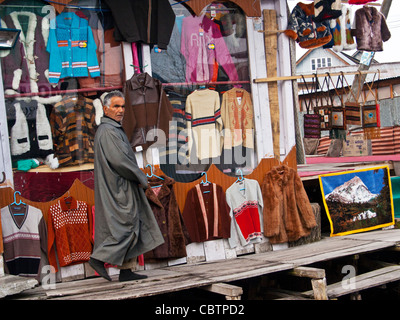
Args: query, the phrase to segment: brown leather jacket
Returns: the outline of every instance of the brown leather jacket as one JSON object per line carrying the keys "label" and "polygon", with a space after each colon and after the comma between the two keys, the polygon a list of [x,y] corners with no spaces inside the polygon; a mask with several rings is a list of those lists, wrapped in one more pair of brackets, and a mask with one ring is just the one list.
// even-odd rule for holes
{"label": "brown leather jacket", "polygon": [[154,136],[152,129],[161,129],[167,139],[169,130],[169,122],[172,118],[173,108],[159,80],[153,78],[147,73],[133,75],[130,80],[126,81],[125,86],[125,100],[126,109],[122,125],[134,151],[138,151],[145,150],[160,138],[159,136]]}

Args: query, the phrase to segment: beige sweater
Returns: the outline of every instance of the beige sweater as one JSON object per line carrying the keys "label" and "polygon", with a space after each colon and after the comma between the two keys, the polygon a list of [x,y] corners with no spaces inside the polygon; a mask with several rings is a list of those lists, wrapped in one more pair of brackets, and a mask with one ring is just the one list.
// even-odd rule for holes
{"label": "beige sweater", "polygon": [[193,159],[191,153],[196,151],[197,157],[200,161],[204,159],[219,157],[222,149],[221,142],[222,121],[221,117],[219,96],[218,92],[208,89],[196,90],[187,97],[186,104],[186,113],[188,134],[189,152],[190,159]]}
{"label": "beige sweater", "polygon": [[221,116],[224,127],[224,148],[227,149],[241,145],[248,148],[254,148],[254,131],[253,108],[251,97],[249,93],[246,90],[238,88],[233,88],[223,94],[223,98],[221,108]]}

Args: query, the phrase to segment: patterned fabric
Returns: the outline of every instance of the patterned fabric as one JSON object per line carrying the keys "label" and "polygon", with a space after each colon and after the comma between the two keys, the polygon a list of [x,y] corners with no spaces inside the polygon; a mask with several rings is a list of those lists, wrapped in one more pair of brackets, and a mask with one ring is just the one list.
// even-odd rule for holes
{"label": "patterned fabric", "polygon": [[351,125],[361,125],[361,108],[358,102],[346,102],[345,107],[345,120],[346,124]]}
{"label": "patterned fabric", "polygon": [[304,114],[304,138],[320,138],[321,135],[320,130],[320,115],[318,114]]}
{"label": "patterned fabric", "polygon": [[46,242],[47,240],[46,227],[41,210],[31,206],[20,205],[18,206],[9,205],[1,209],[1,221],[4,249],[4,258],[9,274],[18,275],[29,277],[37,277],[39,272],[39,268],[41,261],[41,251],[46,252]]}
{"label": "patterned fabric", "polygon": [[345,125],[344,118],[344,109],[341,107],[332,107],[332,128],[335,129],[344,129]]}
{"label": "patterned fabric", "polygon": [[168,95],[173,109],[173,113],[169,128],[167,145],[160,147],[160,164],[178,164],[184,162],[183,160],[187,158],[186,157],[187,145],[186,147],[187,137],[186,122],[185,105],[186,97],[177,94],[172,92]]}
{"label": "patterned fabric", "polygon": [[229,240],[230,247],[233,248],[239,245],[245,246],[250,243],[254,243],[263,240],[263,218],[262,214],[263,210],[263,200],[260,186],[257,180],[247,179],[233,183],[226,191],[226,201],[231,210],[230,213],[231,219],[231,236]]}
{"label": "patterned fabric", "polygon": [[92,252],[92,216],[86,202],[76,200],[72,197],[68,197],[60,200],[49,208],[48,219],[48,251],[49,263],[58,271],[55,250],[57,250],[57,255],[60,268],[75,263],[88,261]]}
{"label": "patterned fabric", "polygon": [[317,107],[315,108],[315,112],[320,115],[320,129],[323,130],[327,130],[331,128],[332,124],[332,106],[325,106],[323,107]]}
{"label": "patterned fabric", "polygon": [[58,159],[60,166],[75,165],[90,162],[94,162],[94,151],[93,149],[95,132],[97,127],[95,121],[95,111],[92,100],[81,96],[77,98],[68,96],[54,106],[50,116],[50,122],[52,131],[55,155]]}
{"label": "patterned fabric", "polygon": [[92,31],[88,24],[88,21],[79,17],[73,12],[63,12],[50,22],[50,29],[49,38],[47,46],[47,50],[50,54],[49,73],[49,83],[58,83],[59,79],[70,77],[86,77],[90,74],[91,77],[100,77],[100,69],[97,58],[96,51],[97,47],[94,40]]}
{"label": "patterned fabric", "polygon": [[332,37],[329,27],[329,22],[325,21],[319,22],[314,21],[314,3],[306,4],[299,2],[294,8],[289,16],[287,30],[285,30],[285,34],[298,42],[300,47],[306,49],[311,49],[323,46],[331,41]]}
{"label": "patterned fabric", "polygon": [[380,127],[380,113],[379,115],[380,109],[379,104],[375,104],[377,105],[364,105],[363,108],[363,128]]}

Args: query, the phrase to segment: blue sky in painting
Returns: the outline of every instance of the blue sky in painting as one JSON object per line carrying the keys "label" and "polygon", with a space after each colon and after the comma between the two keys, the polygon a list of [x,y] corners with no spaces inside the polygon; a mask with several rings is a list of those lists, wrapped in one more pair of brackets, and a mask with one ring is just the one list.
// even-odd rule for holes
{"label": "blue sky in painting", "polygon": [[361,179],[368,188],[370,192],[376,194],[380,192],[384,185],[383,182],[384,172],[385,168],[380,169],[376,172],[373,170],[362,171],[356,172],[351,172],[343,174],[328,176],[321,177],[322,184],[323,186],[325,196],[326,195],[333,191],[337,187],[357,176]]}

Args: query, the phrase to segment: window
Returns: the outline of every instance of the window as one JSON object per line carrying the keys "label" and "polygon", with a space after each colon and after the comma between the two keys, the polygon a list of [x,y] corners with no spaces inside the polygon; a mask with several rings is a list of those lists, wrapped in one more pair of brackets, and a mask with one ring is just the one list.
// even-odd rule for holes
{"label": "window", "polygon": [[321,58],[315,58],[311,59],[311,69],[312,71],[316,71],[319,68],[329,67],[332,65],[332,61],[330,57],[323,57]]}
{"label": "window", "polygon": [[193,17],[184,5],[171,2],[176,17],[175,24],[168,47],[164,50],[154,47],[151,52],[152,77],[161,81],[174,109],[174,113],[170,126],[169,138],[165,150],[160,149],[160,166],[164,173],[181,182],[193,181],[213,163],[224,173],[235,176],[238,168],[245,174],[251,173],[254,156],[254,131],[253,108],[250,91],[249,70],[249,61],[247,47],[246,17],[242,9],[232,2],[215,2],[204,8],[201,15]]}
{"label": "window", "polygon": [[[12,0],[0,6],[1,27],[21,30],[20,39],[12,50],[4,50],[0,52],[7,118],[10,135],[11,157],[17,169],[27,159],[37,158],[44,159],[50,169],[66,166],[76,166],[94,162],[93,142],[97,121],[102,115],[101,102],[100,108],[96,108],[95,101],[104,91],[108,91],[112,88],[122,88],[123,70],[122,50],[119,43],[113,39],[114,22],[110,11],[101,6],[98,0],[87,0],[81,7],[79,0],[69,1],[69,5],[61,6],[62,13],[44,1],[20,0],[17,5]],[[74,108],[75,103],[82,108]],[[74,30],[66,33],[62,30]]]}

